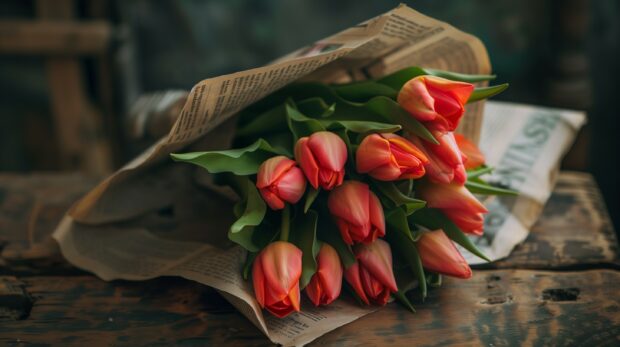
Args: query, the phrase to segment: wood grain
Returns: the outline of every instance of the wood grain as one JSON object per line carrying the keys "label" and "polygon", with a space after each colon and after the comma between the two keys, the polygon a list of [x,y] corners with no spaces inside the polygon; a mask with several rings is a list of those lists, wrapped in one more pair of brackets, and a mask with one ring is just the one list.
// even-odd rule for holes
{"label": "wood grain", "polygon": [[[558,272],[523,270],[477,270],[471,280],[446,279],[442,289],[431,291],[425,303],[415,302],[417,313],[412,314],[394,303],[357,321],[333,331],[313,342],[311,346],[332,345],[347,346],[406,345],[429,346],[444,345],[507,346],[511,345],[570,346],[576,345],[615,346],[620,343],[620,297],[616,294],[620,284],[620,273],[612,270],[594,270],[578,272]],[[90,276],[68,277],[30,277],[22,279],[27,290],[36,300],[27,320],[0,320],[0,341],[9,344],[18,341],[30,344],[73,345],[77,346],[94,345],[214,345],[258,346],[271,344],[258,330],[213,290],[193,282],[180,279],[165,278],[144,282],[119,281],[107,283]]]}

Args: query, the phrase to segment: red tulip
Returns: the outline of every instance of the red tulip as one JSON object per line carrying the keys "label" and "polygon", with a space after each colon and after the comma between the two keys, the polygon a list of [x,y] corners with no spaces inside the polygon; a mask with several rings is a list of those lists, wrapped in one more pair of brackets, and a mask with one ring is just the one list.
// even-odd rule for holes
{"label": "red tulip", "polygon": [[453,182],[463,185],[467,179],[464,163],[464,158],[457,144],[453,132],[448,132],[430,131],[439,143],[438,145],[425,141],[417,137],[412,137],[411,141],[421,149],[425,153],[429,160],[426,166],[427,176],[432,181],[445,184]]}
{"label": "red tulip", "polygon": [[425,173],[424,165],[428,163],[428,159],[421,150],[404,138],[394,134],[387,133],[385,134],[373,134],[364,138],[356,152],[356,164],[358,173],[367,173],[372,177],[378,180],[387,181],[391,181],[403,179],[414,179],[422,177]]}
{"label": "red tulip", "polygon": [[370,243],[376,240],[377,238],[385,235],[385,223],[383,211],[380,201],[374,193],[370,191],[368,185],[357,181],[346,181],[340,186],[330,192],[328,199],[328,207],[340,231],[343,240],[350,245],[356,242]]}
{"label": "red tulip", "polygon": [[452,242],[441,229],[422,234],[416,245],[422,261],[423,267],[431,271],[450,276],[468,279],[472,276],[472,272],[468,264]]}
{"label": "red tulip", "polygon": [[284,241],[277,241],[270,244],[261,251],[254,261],[252,274],[254,291],[257,300],[261,306],[276,316],[280,318],[284,317],[293,312],[300,310],[300,297],[299,280],[302,270],[302,251],[292,244]]}
{"label": "red tulip", "polygon": [[344,277],[364,303],[369,304],[385,305],[387,302],[391,293],[398,291],[392,267],[392,254],[388,243],[378,238],[377,240],[369,244],[358,244],[353,247],[357,262],[345,270]]}
{"label": "red tulip", "polygon": [[485,157],[477,146],[463,135],[461,134],[455,134],[455,139],[458,146],[465,158],[464,162],[466,170],[477,168],[485,163]]}
{"label": "red tulip", "polygon": [[344,168],[347,158],[347,147],[343,140],[337,135],[333,133],[324,131],[314,133],[308,137],[299,138],[295,146],[295,157],[311,185],[316,189],[320,186],[326,190],[330,190],[342,183],[344,176]]}
{"label": "red tulip", "polygon": [[257,174],[257,181],[256,185],[260,192],[263,198],[272,210],[279,210],[284,208],[286,202],[293,204],[298,202],[304,194],[306,186],[306,180],[301,170],[294,161],[284,156],[277,156],[269,159],[262,163]]}
{"label": "red tulip", "polygon": [[340,294],[342,282],[343,271],[339,256],[334,248],[327,243],[323,243],[318,254],[316,259],[317,263],[317,270],[308,284],[305,289],[307,295],[315,306],[323,305],[327,305],[337,299]]}
{"label": "red tulip", "polygon": [[483,232],[484,220],[483,214],[489,212],[464,185],[453,184],[438,184],[430,182],[425,182],[417,187],[417,197],[427,201],[427,207],[440,209],[444,215],[460,228],[463,232],[476,235],[482,235]]}
{"label": "red tulip", "polygon": [[398,103],[415,118],[423,123],[428,127],[435,130],[444,131],[455,131],[464,112],[464,106],[474,89],[473,84],[448,80],[443,78],[427,75],[416,77],[405,83],[399,93],[397,99]]}

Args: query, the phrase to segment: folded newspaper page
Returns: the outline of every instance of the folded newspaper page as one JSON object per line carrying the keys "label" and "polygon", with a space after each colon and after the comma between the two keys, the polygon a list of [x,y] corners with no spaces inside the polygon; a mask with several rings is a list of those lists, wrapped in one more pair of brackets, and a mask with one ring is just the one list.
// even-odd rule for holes
{"label": "folded newspaper page", "polygon": [[[172,163],[168,154],[184,148],[191,150],[223,149],[229,146],[234,132],[234,114],[248,105],[287,84],[300,79],[328,82],[343,82],[380,76],[411,65],[443,69],[465,73],[491,73],[486,51],[479,40],[446,24],[422,15],[402,4],[396,9],[287,55],[266,66],[202,81],[193,88],[169,134],[100,184],[72,207],[54,233],[63,254],[74,265],[94,273],[103,279],[144,280],[160,276],[179,276],[216,288],[273,342],[285,345],[303,345],[336,328],[374,311],[377,307],[362,307],[344,298],[326,308],[315,309],[309,302],[302,302],[302,311],[281,319],[265,316],[254,298],[250,284],[241,278],[241,269],[245,256],[244,251],[227,240],[226,232],[233,220],[231,196],[224,190],[210,189],[209,176],[197,168]],[[459,130],[475,140],[481,135],[480,145],[490,164],[498,168],[489,179],[522,192],[520,197],[490,199],[485,202],[490,210],[484,237],[476,241],[493,260],[507,256],[513,247],[525,238],[551,191],[560,160],[584,120],[582,113],[490,102],[483,118],[483,102],[470,105]]]}

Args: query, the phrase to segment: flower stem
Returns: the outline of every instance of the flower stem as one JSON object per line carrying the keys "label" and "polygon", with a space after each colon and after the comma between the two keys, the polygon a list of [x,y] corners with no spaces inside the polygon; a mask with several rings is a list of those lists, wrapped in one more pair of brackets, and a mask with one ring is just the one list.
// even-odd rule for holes
{"label": "flower stem", "polygon": [[280,240],[283,241],[288,241],[289,237],[290,225],[290,209],[288,204],[287,203],[282,211],[281,229]]}

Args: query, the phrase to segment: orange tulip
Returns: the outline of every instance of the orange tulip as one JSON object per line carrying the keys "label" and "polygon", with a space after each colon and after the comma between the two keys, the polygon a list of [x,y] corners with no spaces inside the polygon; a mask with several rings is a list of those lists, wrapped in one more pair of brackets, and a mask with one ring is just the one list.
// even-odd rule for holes
{"label": "orange tulip", "polygon": [[320,187],[326,190],[330,190],[342,183],[344,176],[344,168],[347,158],[347,147],[343,140],[337,135],[333,133],[324,131],[314,133],[308,137],[303,137],[298,140],[295,146],[295,157],[311,185],[316,189]]}
{"label": "orange tulip", "polygon": [[399,93],[397,99],[398,103],[415,118],[423,123],[431,129],[442,131],[454,131],[457,127],[464,112],[464,106],[474,89],[473,84],[462,82],[453,81],[435,76],[426,75],[416,77],[405,83]]}
{"label": "orange tulip", "polygon": [[270,244],[261,251],[254,261],[252,274],[254,291],[257,300],[262,308],[266,309],[274,315],[280,318],[284,317],[293,312],[300,310],[300,297],[299,280],[302,270],[302,251],[291,243],[283,241],[277,241]]}
{"label": "orange tulip", "polygon": [[465,158],[464,162],[466,170],[477,168],[485,163],[485,157],[477,146],[463,135],[461,134],[455,134],[455,139],[457,144]]}
{"label": "orange tulip", "polygon": [[426,177],[435,182],[447,184],[453,182],[463,185],[467,179],[464,163],[464,157],[457,144],[453,132],[448,132],[430,131],[439,143],[438,145],[425,141],[417,137],[412,137],[411,141],[421,149],[425,153],[429,160],[425,168],[427,172]]}
{"label": "orange tulip", "polygon": [[428,163],[428,159],[421,150],[407,140],[400,136],[393,134],[388,133],[384,134],[373,134],[364,138],[356,152],[356,164],[358,173],[367,173],[372,177],[378,180],[387,181],[391,181],[405,179],[414,179],[422,177],[425,173],[424,165]]}
{"label": "orange tulip", "polygon": [[385,223],[383,210],[380,202],[376,195],[370,191],[368,185],[357,181],[346,181],[340,186],[330,192],[328,199],[328,207],[340,231],[343,240],[350,245],[356,242],[370,243],[376,240],[377,238],[385,235]]}
{"label": "orange tulip", "polygon": [[440,209],[444,215],[460,228],[465,233],[477,235],[483,235],[484,218],[483,214],[489,212],[464,185],[453,184],[438,184],[430,182],[425,182],[417,187],[417,197],[426,201],[428,207]]}
{"label": "orange tulip", "polygon": [[472,277],[472,272],[469,266],[461,254],[452,242],[441,229],[422,234],[416,245],[422,261],[423,267],[431,271],[450,276],[462,278],[466,279]]}
{"label": "orange tulip", "polygon": [[260,192],[263,198],[272,210],[279,210],[284,208],[286,202],[293,204],[298,202],[304,194],[306,186],[306,180],[300,168],[296,166],[296,162],[284,156],[277,156],[269,159],[262,163],[257,174],[257,181],[256,185]]}
{"label": "orange tulip", "polygon": [[398,291],[392,265],[392,254],[388,243],[378,238],[377,240],[369,244],[358,244],[353,247],[357,262],[345,270],[344,277],[363,302],[367,304],[385,305],[387,302],[391,293]]}
{"label": "orange tulip", "polygon": [[327,243],[323,243],[316,258],[317,264],[317,270],[308,284],[305,289],[307,295],[315,306],[327,305],[337,299],[340,294],[342,282],[343,271],[339,256],[334,248]]}

